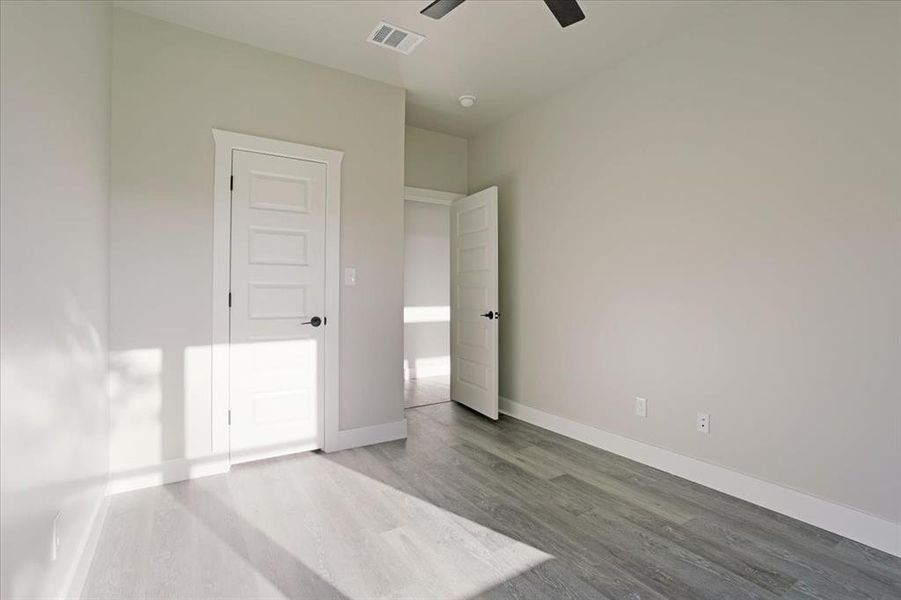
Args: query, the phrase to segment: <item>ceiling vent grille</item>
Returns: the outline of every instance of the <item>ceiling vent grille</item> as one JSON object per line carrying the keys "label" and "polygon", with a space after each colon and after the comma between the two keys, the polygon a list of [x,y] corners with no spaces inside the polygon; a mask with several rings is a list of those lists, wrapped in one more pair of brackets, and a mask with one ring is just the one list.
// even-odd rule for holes
{"label": "ceiling vent grille", "polygon": [[368,37],[368,41],[374,44],[381,46],[406,54],[410,54],[415,47],[426,38],[421,35],[385,22],[380,22],[374,29]]}

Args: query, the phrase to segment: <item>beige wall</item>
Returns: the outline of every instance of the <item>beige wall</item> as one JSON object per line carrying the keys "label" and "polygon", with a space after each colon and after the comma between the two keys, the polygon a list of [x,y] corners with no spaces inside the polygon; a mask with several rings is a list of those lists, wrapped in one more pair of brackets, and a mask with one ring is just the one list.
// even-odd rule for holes
{"label": "beige wall", "polygon": [[[109,159],[111,6],[107,3],[47,3],[0,2],[0,247],[0,501],[0,597],[7,598],[50,598],[77,591],[79,557],[104,494],[107,479],[109,402],[107,389]],[[59,545],[57,561],[51,561],[53,520],[59,512]]]}
{"label": "beige wall", "polygon": [[[901,430],[901,268],[901,134],[899,80],[901,5],[886,3],[769,3],[734,7],[696,29],[659,44],[531,108],[469,141],[469,190],[496,184],[500,187],[501,327],[501,394],[532,407],[733,469],[897,522],[901,521]],[[711,434],[695,432],[696,411],[711,413]],[[647,420],[633,414],[634,396],[649,399]]]}
{"label": "beige wall", "polygon": [[342,265],[358,268],[358,286],[341,288],[341,430],[402,420],[402,362],[404,90],[116,9],[113,64],[111,360],[114,390],[112,422],[112,472],[172,459],[201,456],[210,452],[210,377],[213,161],[212,127],[345,151],[342,175]]}
{"label": "beige wall", "polygon": [[462,193],[467,192],[467,141],[462,138],[419,128],[407,126],[405,132],[405,185],[434,190]]}

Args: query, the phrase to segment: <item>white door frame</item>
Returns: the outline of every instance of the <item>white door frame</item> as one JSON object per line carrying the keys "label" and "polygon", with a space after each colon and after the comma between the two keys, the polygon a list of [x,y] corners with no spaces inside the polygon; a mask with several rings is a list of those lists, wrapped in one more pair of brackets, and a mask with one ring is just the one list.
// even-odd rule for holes
{"label": "white door frame", "polygon": [[466,196],[466,194],[442,191],[409,186],[405,186],[405,194],[404,199],[407,201],[413,201],[431,204],[450,206],[453,202]]}
{"label": "white door frame", "polygon": [[320,407],[322,418],[323,450],[329,451],[338,447],[339,383],[340,272],[340,196],[341,168],[344,152],[221,130],[212,129],[215,151],[213,219],[212,354],[212,454],[219,456],[230,456],[229,420],[230,395],[229,388],[230,311],[228,303],[230,288],[231,246],[231,192],[232,156],[234,149],[322,163],[327,166],[325,242],[325,316],[329,319],[324,329],[324,353],[325,357],[324,406]]}

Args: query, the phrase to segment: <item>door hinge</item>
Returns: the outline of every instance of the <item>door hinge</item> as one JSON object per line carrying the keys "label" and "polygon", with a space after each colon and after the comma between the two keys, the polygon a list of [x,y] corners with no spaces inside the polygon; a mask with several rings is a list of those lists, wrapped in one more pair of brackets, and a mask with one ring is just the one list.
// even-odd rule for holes
{"label": "door hinge", "polygon": [[230,177],[230,190],[233,191],[234,189],[234,177],[232,174]]}
{"label": "door hinge", "polygon": [[230,308],[232,305],[232,294],[230,291],[228,294],[228,307]]}
{"label": "door hinge", "polygon": [[229,408],[228,413],[228,425],[231,425],[231,411]]}

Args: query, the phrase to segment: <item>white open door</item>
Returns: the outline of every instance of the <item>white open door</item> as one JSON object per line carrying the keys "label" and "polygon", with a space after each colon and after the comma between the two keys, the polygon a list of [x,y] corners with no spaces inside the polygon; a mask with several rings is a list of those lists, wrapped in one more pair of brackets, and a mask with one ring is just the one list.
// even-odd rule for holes
{"label": "white open door", "polygon": [[232,232],[231,237],[230,386],[230,447],[232,464],[323,447],[324,396],[325,260],[326,164],[247,151],[233,152]]}
{"label": "white open door", "polygon": [[498,419],[498,246],[497,187],[492,187],[454,202],[451,208],[451,398],[493,419]]}

